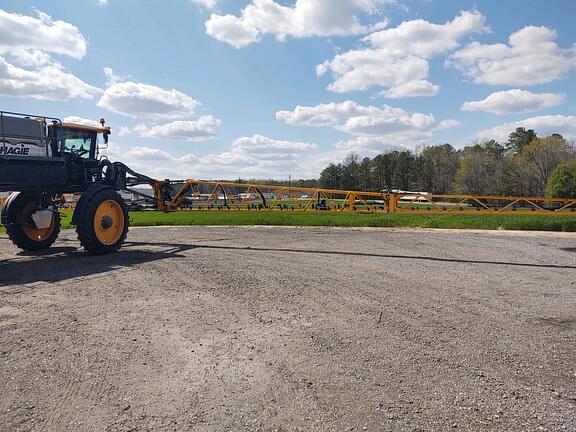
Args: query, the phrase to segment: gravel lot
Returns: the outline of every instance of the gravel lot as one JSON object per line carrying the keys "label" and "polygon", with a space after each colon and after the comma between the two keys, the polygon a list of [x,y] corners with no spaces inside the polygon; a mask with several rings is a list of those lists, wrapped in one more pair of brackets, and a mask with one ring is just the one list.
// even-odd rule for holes
{"label": "gravel lot", "polygon": [[91,257],[79,250],[73,231],[67,231],[48,254],[20,254],[2,234],[0,246],[0,431],[485,431],[576,431],[576,234],[523,234],[371,229],[182,227],[131,229],[127,246],[117,255]]}

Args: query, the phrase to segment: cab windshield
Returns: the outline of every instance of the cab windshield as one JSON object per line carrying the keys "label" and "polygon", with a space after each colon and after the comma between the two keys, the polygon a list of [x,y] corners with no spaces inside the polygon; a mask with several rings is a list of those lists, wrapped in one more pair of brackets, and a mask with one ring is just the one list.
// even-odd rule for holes
{"label": "cab windshield", "polygon": [[95,132],[86,131],[75,129],[61,128],[59,132],[60,149],[65,153],[72,154],[86,159],[95,157],[94,152],[96,147],[97,133]]}

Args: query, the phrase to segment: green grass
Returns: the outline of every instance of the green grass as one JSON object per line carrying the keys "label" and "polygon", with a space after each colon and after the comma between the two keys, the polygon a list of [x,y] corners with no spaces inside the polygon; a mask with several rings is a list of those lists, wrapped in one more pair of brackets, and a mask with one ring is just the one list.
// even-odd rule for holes
{"label": "green grass", "polygon": [[560,231],[576,232],[576,217],[566,216],[531,215],[420,215],[408,214],[351,214],[324,212],[308,212],[286,211],[282,212],[256,211],[226,211],[186,211],[166,214],[159,212],[137,212],[131,213],[131,226],[177,225],[275,225],[298,226],[331,226],[354,227],[407,227],[461,229],[500,229],[523,230]]}
{"label": "green grass", "polygon": [[[167,214],[155,211],[135,212],[130,213],[131,226],[192,225],[274,225],[297,226],[330,226],[353,227],[408,227],[452,229],[523,230],[576,232],[576,217],[570,216],[524,215],[458,215],[392,214],[354,214],[325,212],[271,211],[223,211],[184,211]],[[71,212],[65,212],[62,221],[62,228],[70,228]]]}

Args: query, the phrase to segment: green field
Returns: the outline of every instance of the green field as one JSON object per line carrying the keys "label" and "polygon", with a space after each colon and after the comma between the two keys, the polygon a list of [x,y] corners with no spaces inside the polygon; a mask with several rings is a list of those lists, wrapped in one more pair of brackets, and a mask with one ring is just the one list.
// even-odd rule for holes
{"label": "green field", "polygon": [[[161,212],[151,211],[130,213],[131,226],[194,225],[273,225],[296,226],[330,226],[353,227],[409,227],[455,229],[482,229],[495,230],[499,229],[518,230],[553,231],[576,232],[576,216],[520,215],[456,215],[384,214],[350,214],[326,212],[268,211],[184,211],[166,214]],[[62,224],[63,228],[70,228],[71,212],[63,212]]]}

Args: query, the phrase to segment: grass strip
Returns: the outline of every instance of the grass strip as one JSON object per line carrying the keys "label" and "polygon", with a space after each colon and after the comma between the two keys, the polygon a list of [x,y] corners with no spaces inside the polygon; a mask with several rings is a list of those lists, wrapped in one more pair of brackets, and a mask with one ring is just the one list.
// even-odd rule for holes
{"label": "grass strip", "polygon": [[380,214],[359,214],[320,212],[307,212],[287,211],[281,212],[255,211],[221,211],[190,212],[186,211],[166,214],[159,212],[137,212],[131,214],[131,226],[178,225],[268,225],[291,226],[327,226],[350,227],[406,227],[460,229],[482,229],[495,230],[499,229],[516,230],[555,231],[576,232],[576,217],[566,216],[535,215],[454,215]]}
{"label": "grass strip", "polygon": [[[131,226],[176,226],[217,225],[230,226],[253,225],[304,226],[363,227],[411,227],[418,228],[508,230],[553,231],[576,232],[576,217],[570,216],[534,215],[466,215],[386,214],[359,214],[324,212],[272,211],[185,211],[166,213],[154,211],[130,212]],[[71,228],[71,211],[63,211],[62,224],[63,229]],[[5,231],[0,227],[0,233]]]}

